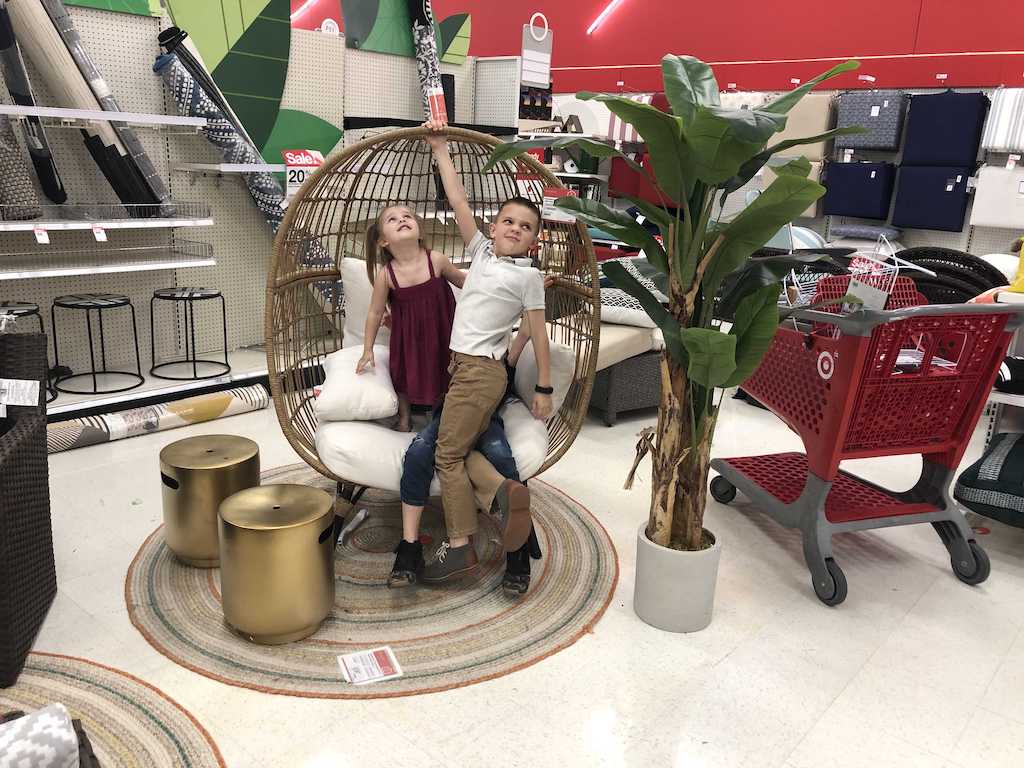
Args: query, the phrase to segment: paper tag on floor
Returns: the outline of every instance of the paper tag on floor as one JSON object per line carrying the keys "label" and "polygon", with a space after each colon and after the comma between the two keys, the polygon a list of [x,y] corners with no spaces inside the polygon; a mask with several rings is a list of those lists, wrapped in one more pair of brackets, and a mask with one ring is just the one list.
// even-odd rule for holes
{"label": "paper tag on floor", "polygon": [[34,406],[38,404],[39,396],[39,380],[0,379],[0,404],[20,406]]}
{"label": "paper tag on floor", "polygon": [[851,279],[847,290],[847,294],[860,300],[863,308],[880,310],[884,309],[889,296],[887,292],[854,278],[855,279]]}
{"label": "paper tag on floor", "polygon": [[385,646],[369,650],[337,656],[342,673],[347,682],[356,685],[362,685],[402,677],[402,671],[390,646]]}

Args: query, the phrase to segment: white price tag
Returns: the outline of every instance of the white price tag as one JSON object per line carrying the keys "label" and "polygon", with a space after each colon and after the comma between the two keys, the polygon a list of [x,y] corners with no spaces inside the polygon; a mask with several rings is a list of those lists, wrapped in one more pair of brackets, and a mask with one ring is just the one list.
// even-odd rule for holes
{"label": "white price tag", "polygon": [[108,238],[106,232],[102,227],[94,226],[92,230],[94,237],[97,242],[107,242]]}
{"label": "white price tag", "polygon": [[863,74],[858,76],[858,80],[866,82],[876,82],[876,77],[871,75]]}
{"label": "white price tag", "polygon": [[890,295],[887,292],[854,278],[851,279],[847,290],[847,294],[860,300],[862,308],[879,310],[883,310]]}
{"label": "white price tag", "polygon": [[946,190],[948,192],[952,192],[954,189],[955,184],[951,180],[947,183]]}
{"label": "white price tag", "polygon": [[872,172],[871,170],[870,178],[872,179],[876,178],[877,173],[878,172],[873,170]]}
{"label": "white price tag", "polygon": [[883,103],[883,108],[887,108],[889,105],[889,100],[884,100]]}
{"label": "white price tag", "polygon": [[871,107],[870,114],[871,117],[878,117],[880,114],[880,107],[876,105]]}
{"label": "white price tag", "polygon": [[963,178],[963,176],[962,175],[958,175],[956,178],[956,183],[958,184],[962,182]]}
{"label": "white price tag", "polygon": [[402,675],[402,670],[392,650],[388,645],[366,651],[342,655],[337,657],[341,671],[347,682],[355,685],[359,685],[397,678]]}
{"label": "white price tag", "polygon": [[794,85],[800,85],[801,83],[801,79],[797,78],[790,78],[790,83]]}
{"label": "white price tag", "polygon": [[6,407],[5,403],[0,402],[0,418],[5,418],[7,414]]}
{"label": "white price tag", "polygon": [[1018,193],[1019,195],[1024,196],[1024,180],[1022,180],[1019,184]]}
{"label": "white price tag", "polygon": [[1010,154],[1007,161],[1006,168],[1010,170],[1014,169],[1019,161],[1021,160],[1021,154]]}
{"label": "white price tag", "polygon": [[852,161],[853,149],[845,149],[843,155],[843,162],[848,163]]}
{"label": "white price tag", "polygon": [[39,396],[39,380],[0,379],[0,403],[5,405],[26,406],[34,406],[38,404]]}
{"label": "white price tag", "polygon": [[939,73],[935,75],[935,79],[941,81],[948,79],[948,73]]}
{"label": "white price tag", "polygon": [[737,88],[737,83],[727,83],[727,89],[732,90],[736,90]]}
{"label": "white price tag", "polygon": [[34,227],[33,231],[35,238],[38,244],[49,244],[50,242],[49,236],[47,230],[39,227]]}
{"label": "white price tag", "polygon": [[324,161],[323,154],[315,150],[283,150],[281,154],[286,163],[286,204],[290,202],[303,184]]}

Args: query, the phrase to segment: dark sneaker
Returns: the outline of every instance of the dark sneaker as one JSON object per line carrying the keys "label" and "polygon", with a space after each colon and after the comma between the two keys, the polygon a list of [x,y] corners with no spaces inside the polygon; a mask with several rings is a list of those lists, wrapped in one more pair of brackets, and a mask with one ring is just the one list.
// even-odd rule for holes
{"label": "dark sneaker", "polygon": [[476,553],[471,542],[463,546],[454,548],[450,544],[446,538],[436,549],[432,558],[426,565],[422,574],[422,582],[433,584],[442,583],[469,573],[477,566],[478,562]]}
{"label": "dark sneaker", "polygon": [[422,573],[424,568],[423,547],[421,543],[410,543],[402,539],[396,549],[396,558],[387,583],[388,588],[399,588],[409,586],[416,583]]}
{"label": "dark sneaker", "polygon": [[528,591],[531,577],[530,552],[529,544],[527,542],[519,550],[508,552],[506,556],[506,571],[503,578],[502,587],[505,594],[511,597],[520,597]]}
{"label": "dark sneaker", "polygon": [[506,552],[513,552],[519,549],[527,542],[532,524],[530,512],[530,493],[528,488],[521,483],[513,480],[505,480],[497,491],[491,513],[496,523]]}

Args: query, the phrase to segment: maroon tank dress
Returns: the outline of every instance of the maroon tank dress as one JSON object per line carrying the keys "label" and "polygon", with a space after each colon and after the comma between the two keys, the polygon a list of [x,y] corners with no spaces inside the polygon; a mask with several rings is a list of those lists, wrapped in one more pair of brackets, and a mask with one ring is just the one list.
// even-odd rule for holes
{"label": "maroon tank dress", "polygon": [[449,344],[455,309],[455,297],[447,280],[434,274],[432,262],[428,251],[426,255],[430,278],[427,282],[400,288],[390,261],[387,266],[392,286],[389,293],[391,320],[390,353],[389,369],[396,392],[406,396],[411,404],[435,406],[447,388],[449,378],[448,369],[450,358]]}

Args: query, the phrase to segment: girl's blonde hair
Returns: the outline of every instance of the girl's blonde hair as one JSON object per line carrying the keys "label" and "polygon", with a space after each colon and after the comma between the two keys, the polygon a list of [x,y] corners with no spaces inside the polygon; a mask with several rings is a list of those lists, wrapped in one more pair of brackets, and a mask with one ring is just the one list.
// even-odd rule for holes
{"label": "girl's blonde hair", "polygon": [[428,251],[430,250],[423,236],[424,227],[423,222],[411,206],[403,204],[387,206],[381,210],[376,219],[367,229],[365,237],[365,257],[367,273],[371,284],[375,281],[377,272],[395,258],[387,247],[380,247],[382,224],[385,214],[389,211],[397,208],[404,209],[411,213],[416,221],[420,232],[419,243],[420,247]]}

